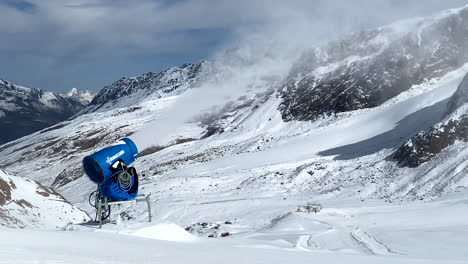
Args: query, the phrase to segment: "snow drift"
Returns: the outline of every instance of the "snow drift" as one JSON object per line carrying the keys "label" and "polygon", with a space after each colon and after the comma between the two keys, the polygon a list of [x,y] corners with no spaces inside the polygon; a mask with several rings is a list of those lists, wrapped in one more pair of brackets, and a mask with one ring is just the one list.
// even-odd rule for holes
{"label": "snow drift", "polygon": [[89,218],[87,214],[71,204],[67,201],[59,194],[52,189],[44,186],[34,181],[12,175],[0,169],[0,225],[9,227],[24,228],[59,229],[68,224],[73,223],[80,223],[88,220]]}

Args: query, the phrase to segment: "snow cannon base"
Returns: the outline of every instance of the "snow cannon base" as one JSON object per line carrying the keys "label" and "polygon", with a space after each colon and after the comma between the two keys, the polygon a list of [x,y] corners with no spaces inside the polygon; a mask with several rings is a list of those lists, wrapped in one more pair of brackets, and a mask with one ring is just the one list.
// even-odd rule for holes
{"label": "snow cannon base", "polygon": [[[111,222],[111,206],[114,205],[129,205],[134,205],[139,202],[146,202],[147,206],[148,218],[148,222],[152,221],[151,205],[150,196],[151,198],[151,193],[148,195],[142,195],[138,196],[134,199],[130,200],[112,201],[109,200],[105,197],[101,195],[99,188],[94,192],[90,194],[89,200],[90,204],[96,209],[96,215],[94,221],[94,223],[98,225],[99,229],[103,226],[101,225],[106,222],[109,223]],[[94,194],[94,205],[92,202],[92,198]]]}

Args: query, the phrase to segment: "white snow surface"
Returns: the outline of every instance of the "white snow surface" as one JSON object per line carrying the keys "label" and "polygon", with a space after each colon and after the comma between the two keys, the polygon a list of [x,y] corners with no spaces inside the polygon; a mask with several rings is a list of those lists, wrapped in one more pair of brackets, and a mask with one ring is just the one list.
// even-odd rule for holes
{"label": "white snow surface", "polygon": [[73,97],[78,99],[82,104],[86,105],[90,103],[96,94],[95,93],[88,90],[83,91],[79,91],[77,88],[73,88],[64,95],[64,96],[69,97]]}
{"label": "white snow surface", "polygon": [[0,169],[0,226],[27,228],[52,229],[59,229],[70,223],[80,223],[89,219],[87,214],[69,203],[58,194],[46,187],[40,185],[32,180],[14,176]]}
{"label": "white snow surface", "polygon": [[173,223],[162,223],[154,225],[143,227],[137,228],[133,230],[123,229],[119,229],[118,233],[122,234],[126,234],[139,237],[148,238],[167,241],[182,242],[193,242],[198,240],[198,238],[186,231],[181,227]]}
{"label": "white snow surface", "polygon": [[[435,202],[416,202],[409,204],[388,205],[378,201],[369,201],[365,202],[341,200],[324,203],[324,210],[315,214],[288,212],[284,202],[271,200],[263,203],[270,210],[276,206],[282,207],[284,213],[271,221],[263,228],[251,231],[235,232],[243,228],[240,223],[234,223],[229,228],[233,235],[223,238],[196,238],[173,223],[134,223],[124,222],[107,224],[100,231],[96,226],[78,225],[71,225],[62,231],[29,231],[0,228],[0,236],[10,238],[0,240],[0,263],[186,263],[342,263],[466,263],[468,256],[465,246],[468,241],[468,226],[466,222],[468,209],[467,195],[444,198]],[[268,210],[257,211],[257,218],[263,217]],[[233,202],[232,206],[242,206]]]}
{"label": "white snow surface", "polygon": [[40,102],[46,106],[52,108],[56,108],[57,106],[57,105],[53,103],[54,102],[52,101],[57,99],[55,95],[51,92],[44,92],[40,98],[39,99]]}

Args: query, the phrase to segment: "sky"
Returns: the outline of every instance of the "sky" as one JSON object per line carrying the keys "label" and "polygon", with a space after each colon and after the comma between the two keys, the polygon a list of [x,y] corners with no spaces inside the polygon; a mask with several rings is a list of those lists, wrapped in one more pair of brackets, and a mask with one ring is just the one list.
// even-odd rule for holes
{"label": "sky", "polygon": [[304,46],[314,46],[350,32],[368,29],[384,25],[400,19],[430,15],[441,10],[466,5],[466,0],[280,0],[104,0],[0,0],[0,77],[21,85],[59,92],[65,92],[75,87],[81,90],[89,89],[95,91],[123,77],[135,76],[149,71],[158,72],[168,67],[210,58],[216,54],[234,48],[238,45],[251,45],[261,49],[266,42],[292,43]]}

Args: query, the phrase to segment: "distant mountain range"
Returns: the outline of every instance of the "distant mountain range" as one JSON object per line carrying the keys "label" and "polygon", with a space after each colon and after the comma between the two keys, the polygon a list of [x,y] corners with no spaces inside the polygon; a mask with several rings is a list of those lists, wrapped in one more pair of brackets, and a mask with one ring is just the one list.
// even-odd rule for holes
{"label": "distant mountain range", "polygon": [[55,124],[68,118],[74,115],[84,108],[93,98],[93,94],[89,91],[80,93],[74,88],[69,93],[63,95],[34,88],[29,88],[17,85],[5,80],[0,79],[0,129],[3,133],[0,133],[0,144],[19,138]]}
{"label": "distant mountain range", "polygon": [[78,89],[76,88],[72,88],[71,90],[64,95],[60,94],[63,96],[65,96],[69,98],[73,98],[77,99],[85,106],[87,106],[93,99],[96,94],[97,93],[92,92],[88,90],[82,91],[78,91]]}

